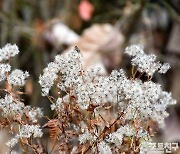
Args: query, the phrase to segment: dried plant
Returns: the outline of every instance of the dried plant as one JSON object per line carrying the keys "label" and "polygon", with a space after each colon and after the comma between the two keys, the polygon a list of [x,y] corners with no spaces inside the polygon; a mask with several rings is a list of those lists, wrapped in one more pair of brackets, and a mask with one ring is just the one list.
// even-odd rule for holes
{"label": "dried plant", "polygon": [[[164,127],[164,120],[169,114],[165,111],[168,105],[176,104],[176,101],[171,98],[171,93],[163,91],[160,85],[151,81],[153,74],[157,71],[160,73],[165,73],[170,67],[168,63],[162,64],[156,61],[156,55],[146,55],[143,50],[143,47],[139,45],[133,45],[125,49],[125,52],[132,57],[131,62],[133,66],[132,71],[132,75],[130,78],[126,77],[125,73],[122,69],[113,71],[108,77],[101,75],[101,68],[90,68],[86,70],[82,70],[82,55],[79,49],[76,46],[73,51],[66,55],[58,55],[55,57],[55,61],[48,64],[40,78],[39,82],[42,88],[42,95],[48,97],[52,104],[51,109],[57,113],[57,119],[51,120],[46,124],[50,131],[51,136],[56,136],[58,141],[60,152],[71,153],[108,153],[106,154],[124,152],[145,153],[146,147],[151,140],[153,133],[153,127],[158,126],[161,128]],[[50,97],[49,92],[54,87],[57,91],[57,98]],[[140,80],[143,75],[146,77],[145,81]],[[67,135],[66,131],[71,131],[70,136]]]}
{"label": "dried plant", "polygon": [[10,141],[6,143],[9,148],[11,148],[15,147],[18,142],[24,152],[27,152],[27,147],[31,148],[34,152],[35,153],[40,153],[40,151],[43,151],[38,147],[42,147],[38,143],[36,139],[37,138],[42,136],[42,129],[41,129],[39,124],[38,123],[38,118],[42,117],[43,114],[41,109],[39,108],[34,108],[29,106],[25,106],[25,105],[20,95],[24,94],[24,92],[20,90],[22,89],[22,88],[25,84],[25,80],[29,77],[29,73],[18,69],[11,70],[10,62],[11,58],[18,54],[19,52],[18,47],[15,45],[7,44],[6,46],[1,49],[0,50],[0,73],[1,89],[2,93],[1,94],[5,96],[3,98],[1,95],[0,104],[0,108],[1,112],[0,119],[0,129],[7,127],[9,128],[11,134],[15,135],[14,136]]}
{"label": "dried plant", "polygon": [[[39,139],[43,135],[42,130],[48,128],[49,130],[49,137],[53,141],[51,153],[59,152],[60,153],[101,153],[105,154],[118,153],[147,153],[148,145],[152,140],[155,130],[152,128],[164,128],[164,120],[168,115],[166,108],[170,105],[176,104],[176,101],[171,97],[171,93],[163,91],[160,85],[151,80],[155,72],[164,73],[170,68],[169,64],[157,62],[155,55],[146,55],[141,45],[133,45],[125,49],[125,53],[132,57],[132,74],[129,78],[122,69],[113,71],[108,77],[101,74],[101,68],[89,68],[83,71],[82,64],[83,56],[79,49],[76,47],[70,52],[64,55],[57,55],[54,62],[50,62],[38,79],[42,89],[42,95],[47,97],[51,104],[51,108],[57,115],[41,127],[37,118],[42,117],[42,112],[40,108],[33,108],[29,106],[25,106],[20,96],[23,92],[19,91],[20,87],[24,86],[26,78],[29,76],[28,72],[24,72],[18,69],[11,71],[11,67],[8,62],[10,62],[10,58],[16,55],[19,51],[16,45],[8,45],[0,50],[0,78],[5,84],[5,88],[1,89],[6,95],[0,99],[1,118],[0,123],[0,128],[8,127],[15,136],[6,144],[12,149],[18,142],[24,152],[29,152],[28,149],[31,148],[36,153],[46,153]],[[51,94],[51,90],[56,92]]]}

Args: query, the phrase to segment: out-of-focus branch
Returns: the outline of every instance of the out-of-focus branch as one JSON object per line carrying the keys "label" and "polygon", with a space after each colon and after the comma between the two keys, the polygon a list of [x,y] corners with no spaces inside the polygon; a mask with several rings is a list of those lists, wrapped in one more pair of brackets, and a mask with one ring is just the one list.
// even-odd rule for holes
{"label": "out-of-focus branch", "polygon": [[137,3],[132,5],[131,1],[128,1],[126,6],[124,10],[123,16],[120,20],[116,25],[116,27],[120,29],[124,35],[125,36],[125,40],[124,45],[127,43],[131,35],[134,31],[135,30],[135,26],[139,20],[139,19],[141,16],[143,10],[145,6],[147,1],[145,0],[139,0]]}

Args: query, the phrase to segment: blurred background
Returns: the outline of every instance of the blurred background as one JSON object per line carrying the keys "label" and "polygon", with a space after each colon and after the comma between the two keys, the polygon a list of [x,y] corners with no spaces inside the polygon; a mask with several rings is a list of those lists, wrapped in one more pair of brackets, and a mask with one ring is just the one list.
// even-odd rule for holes
{"label": "blurred background", "polygon": [[[159,136],[158,140],[165,142],[180,142],[180,36],[180,0],[0,0],[0,46],[2,47],[7,43],[15,43],[19,46],[21,53],[13,59],[12,64],[13,68],[18,68],[29,71],[31,75],[24,90],[28,94],[24,98],[26,104],[43,107],[45,115],[51,116],[50,105],[48,99],[41,97],[41,92],[38,80],[39,76],[42,72],[43,68],[46,67],[48,62],[53,61],[55,55],[66,53],[76,44],[84,55],[83,68],[98,66],[103,67],[103,74],[109,74],[113,69],[124,68],[130,75],[131,69],[130,62],[130,58],[123,54],[124,48],[130,44],[139,43],[144,45],[147,53],[155,53],[160,61],[170,63],[171,68],[166,75],[155,74],[153,80],[161,84],[164,89],[172,92],[173,97],[177,100],[177,105],[168,109],[171,116],[166,121],[167,124],[165,129],[159,132]],[[2,133],[0,140],[4,137]]]}

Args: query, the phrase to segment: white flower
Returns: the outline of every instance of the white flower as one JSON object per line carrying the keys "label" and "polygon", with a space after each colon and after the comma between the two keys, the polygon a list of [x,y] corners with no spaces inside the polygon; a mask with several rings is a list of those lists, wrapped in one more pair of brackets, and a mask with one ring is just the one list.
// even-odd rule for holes
{"label": "white flower", "polygon": [[38,121],[37,118],[41,118],[43,115],[42,109],[40,108],[34,108],[36,107],[31,108],[30,106],[25,106],[24,111],[27,115],[28,114],[29,117],[33,123],[36,123]]}
{"label": "white flower", "polygon": [[[114,104],[118,105],[120,111],[126,110],[126,120],[129,120],[133,118],[140,118],[142,122],[146,122],[149,118],[155,121],[162,127],[164,126],[164,120],[168,115],[166,108],[170,105],[174,104],[177,102],[172,98],[171,94],[163,91],[160,85],[155,83],[151,81],[143,81],[139,79],[128,79],[125,73],[122,69],[118,70],[113,70],[109,76],[104,76],[100,74],[100,69],[96,68],[84,70],[81,69],[81,55],[79,50],[75,48],[73,51],[66,55],[59,55],[55,57],[55,61],[49,64],[47,68],[44,69],[44,73],[40,77],[39,83],[41,84],[43,95],[48,95],[50,89],[56,84],[60,91],[68,92],[74,98],[76,102],[79,106],[81,110],[87,110],[91,104],[102,106],[107,103],[111,103],[112,107]],[[125,49],[125,53],[129,54],[132,58],[132,65],[140,72],[145,72],[148,76],[152,76],[157,70],[161,73],[165,73],[169,67],[169,64],[162,64],[156,61],[156,56],[152,54],[150,55],[145,54],[141,45],[133,45]],[[119,138],[116,137],[120,130],[110,136],[113,143],[117,144],[121,144],[123,136],[133,136],[135,131],[133,127],[127,125],[121,128],[120,127],[121,132]],[[62,99],[61,100],[50,106],[53,111],[54,109],[63,110]],[[90,133],[87,132],[79,137],[81,143],[84,143],[88,137]],[[69,102],[69,100],[64,102]]]}
{"label": "white flower", "polygon": [[0,81],[4,80],[6,77],[6,73],[9,72],[10,72],[11,68],[12,67],[8,64],[0,64]]}
{"label": "white flower", "polygon": [[1,49],[0,50],[0,61],[6,60],[10,58],[11,57],[13,57],[19,53],[19,50],[16,44],[12,45],[11,44],[7,44]]}
{"label": "white flower", "polygon": [[49,71],[48,73],[48,71],[46,72],[42,75],[40,75],[39,80],[39,82],[42,87],[42,95],[44,96],[48,95],[50,89],[53,85],[54,84],[54,80],[57,78],[57,74],[53,73]]}
{"label": "white flower", "polygon": [[170,65],[168,63],[164,63],[161,67],[159,71],[157,72],[162,73],[163,73],[163,74],[167,72],[170,68]]}
{"label": "white flower", "polygon": [[130,137],[135,135],[135,128],[130,126],[128,124],[126,125],[121,127],[114,132],[109,134],[105,139],[105,141],[110,142],[108,143],[113,143],[118,147],[122,144],[123,140],[123,139],[125,136]]}
{"label": "white flower", "polygon": [[110,133],[105,140],[110,143],[114,143],[118,148],[122,143],[123,139],[123,135],[122,132],[118,131],[115,131],[117,132]]}
{"label": "white flower", "polygon": [[128,47],[125,49],[125,53],[133,57],[131,61],[131,62],[133,66],[137,66],[137,69],[138,71],[147,73],[147,75],[152,76],[157,70],[160,73],[166,73],[167,71],[170,67],[168,63],[163,64],[163,65],[159,63],[161,62],[156,62],[156,56],[152,54],[150,55],[145,54],[143,50],[143,46],[139,45],[130,45],[132,46]]}
{"label": "white flower", "polygon": [[101,141],[101,142],[97,144],[98,150],[100,154],[112,154],[111,149],[109,145],[103,141]]}
{"label": "white flower", "polygon": [[[58,55],[55,57],[55,61],[48,64],[48,67],[45,68],[42,75],[40,75],[39,80],[39,82],[42,88],[42,94],[43,96],[47,96],[49,93],[49,91],[54,84],[54,82],[58,77],[58,73],[59,71],[61,76],[60,78],[59,87],[62,89],[68,88],[75,84],[76,82],[76,77],[79,76],[81,69],[81,63],[80,61],[81,57],[81,53],[80,53],[75,49],[69,53],[68,56],[64,55]],[[77,77],[77,83],[78,81],[79,77],[78,79]]]}
{"label": "white flower", "polygon": [[117,132],[124,134],[126,136],[131,137],[129,136],[134,136],[135,134],[135,128],[134,127],[127,124],[127,125],[124,126],[118,129]]}
{"label": "white flower", "polygon": [[9,141],[5,144],[10,148],[13,148],[18,142],[18,138],[16,136],[15,138],[13,138]]}
{"label": "white flower", "polygon": [[126,47],[125,52],[127,54],[131,56],[136,56],[138,54],[142,54],[145,52],[143,51],[144,47],[142,45],[138,44],[136,45],[132,45],[128,47]]}
{"label": "white flower", "polygon": [[38,137],[42,137],[43,133],[42,130],[39,125],[30,125],[26,124],[25,126],[24,124],[20,130],[19,134],[18,135],[19,138],[30,138],[31,136],[35,138]]}
{"label": "white flower", "polygon": [[152,76],[155,72],[156,71],[158,70],[160,66],[158,62],[157,64],[156,61],[155,63],[156,57],[155,55],[147,55],[143,53],[144,54],[138,54],[134,57],[132,58],[131,62],[133,66],[137,66],[138,71],[142,72],[146,72],[149,76]]}
{"label": "white flower", "polygon": [[168,115],[166,111],[166,109],[169,105],[176,104],[176,100],[172,99],[171,93],[164,92],[159,84],[157,84],[151,81],[143,82],[139,80],[131,80],[133,81],[129,81],[124,87],[123,91],[122,91],[125,95],[125,99],[128,100],[127,117],[127,119],[131,119],[136,117],[138,116],[142,119],[146,119],[150,117],[151,118],[159,123],[160,127],[163,127],[164,123],[164,120]]}
{"label": "white flower", "polygon": [[0,108],[1,108],[3,112],[2,111],[3,116],[6,116],[13,113],[14,114],[18,114],[16,113],[21,114],[23,113],[24,105],[23,103],[18,101],[16,102],[14,102],[13,97],[10,95],[6,95],[5,98],[0,100]]}
{"label": "white flower", "polygon": [[51,106],[51,110],[55,110],[59,112],[59,111],[63,111],[64,110],[63,99],[62,98],[58,98],[56,102],[57,103],[52,104]]}
{"label": "white flower", "polygon": [[79,139],[80,144],[86,143],[88,140],[91,144],[94,140],[95,142],[96,137],[91,134],[88,130],[87,128],[83,128],[83,134],[79,135],[78,141]]}
{"label": "white flower", "polygon": [[25,85],[25,80],[29,77],[29,73],[28,72],[24,72],[18,69],[16,69],[12,71],[8,78],[8,82],[12,85],[17,86],[21,86]]}

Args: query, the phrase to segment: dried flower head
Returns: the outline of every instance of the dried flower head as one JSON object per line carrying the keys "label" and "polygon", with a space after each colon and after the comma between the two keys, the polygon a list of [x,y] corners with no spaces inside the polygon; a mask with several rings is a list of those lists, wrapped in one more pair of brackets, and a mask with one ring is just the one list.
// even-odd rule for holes
{"label": "dried flower head", "polygon": [[12,45],[11,44],[7,44],[1,49],[0,50],[0,62],[4,60],[8,60],[9,58],[13,57],[19,53],[19,50],[16,44]]}
{"label": "dried flower head", "polygon": [[10,84],[16,86],[24,86],[25,84],[25,78],[26,80],[29,76],[29,74],[26,70],[26,72],[24,72],[18,69],[16,69],[12,71],[8,78],[9,85]]}
{"label": "dried flower head", "polygon": [[[109,154],[115,151],[121,152],[128,149],[131,153],[133,149],[128,147],[135,146],[134,149],[140,149],[139,152],[143,153],[143,147],[146,142],[151,142],[151,132],[146,128],[150,128],[150,123],[155,123],[159,125],[159,127],[164,127],[164,119],[169,115],[166,111],[167,106],[177,103],[172,97],[170,93],[163,91],[160,85],[151,81],[149,77],[146,81],[142,81],[140,76],[137,78],[134,70],[132,70],[132,77],[128,78],[123,70],[113,70],[109,76],[102,75],[99,68],[88,68],[87,70],[83,70],[81,66],[82,60],[82,56],[80,50],[76,47],[66,55],[60,55],[56,56],[55,61],[48,64],[40,78],[39,82],[42,87],[42,95],[46,95],[50,98],[48,95],[52,87],[56,87],[58,91],[58,98],[52,101],[51,109],[57,112],[59,120],[66,123],[64,127],[57,136],[64,137],[60,135],[65,130],[73,129],[75,131],[79,132],[78,138],[79,144],[76,150],[80,149],[84,152],[90,151],[95,153],[96,149],[100,153],[105,153]],[[139,45],[132,45],[125,49],[125,53],[133,57],[132,58],[131,62],[135,69],[141,73],[145,73],[149,76],[153,76],[156,71],[160,73],[165,73],[170,67],[168,63],[162,64],[156,61],[156,56],[152,54],[150,55],[145,54],[143,46]],[[105,120],[108,116],[107,111],[113,114],[109,117],[113,118],[113,122]],[[110,109],[114,107],[114,114]],[[121,113],[118,117],[117,113]],[[108,109],[105,108],[109,105]]]}

